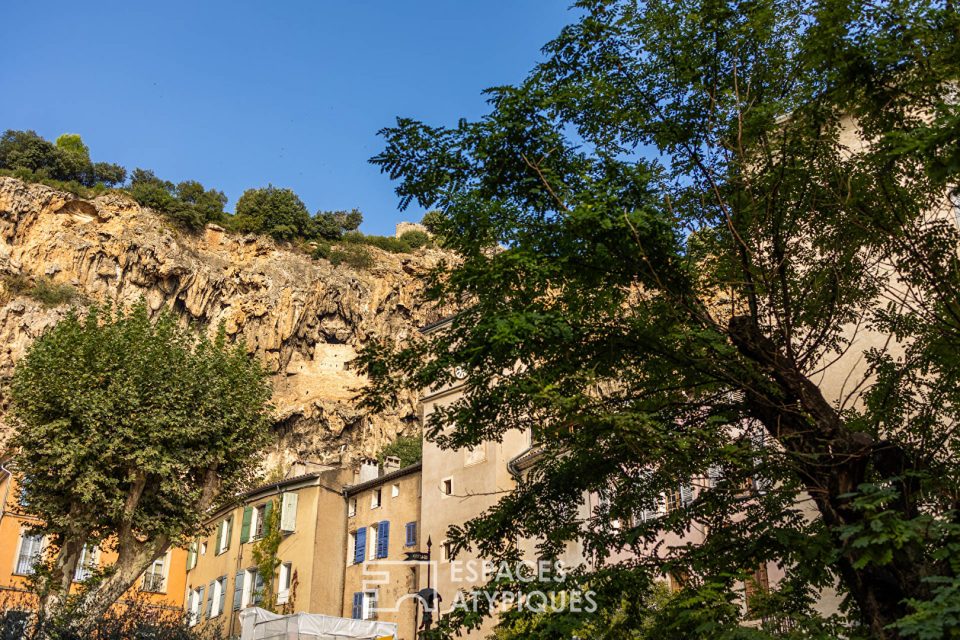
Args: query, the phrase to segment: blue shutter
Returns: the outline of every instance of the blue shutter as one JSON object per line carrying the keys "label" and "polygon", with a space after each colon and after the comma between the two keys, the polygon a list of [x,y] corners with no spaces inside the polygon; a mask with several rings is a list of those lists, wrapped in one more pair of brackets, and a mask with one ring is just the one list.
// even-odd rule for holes
{"label": "blue shutter", "polygon": [[235,585],[233,605],[233,610],[238,610],[241,608],[244,577],[244,571],[242,570],[237,572],[235,579]]}
{"label": "blue shutter", "polygon": [[362,527],[357,530],[355,537],[354,564],[358,564],[363,562],[365,558],[366,544],[366,527]]}
{"label": "blue shutter", "polygon": [[352,619],[362,619],[363,593],[361,592],[356,592],[353,594],[352,613]]}
{"label": "blue shutter", "polygon": [[405,525],[406,529],[406,546],[412,546],[416,545],[416,538],[417,540],[416,531],[417,522],[410,522]]}
{"label": "blue shutter", "polygon": [[382,521],[378,523],[377,546],[377,558],[385,558],[388,556],[389,544],[389,521]]}

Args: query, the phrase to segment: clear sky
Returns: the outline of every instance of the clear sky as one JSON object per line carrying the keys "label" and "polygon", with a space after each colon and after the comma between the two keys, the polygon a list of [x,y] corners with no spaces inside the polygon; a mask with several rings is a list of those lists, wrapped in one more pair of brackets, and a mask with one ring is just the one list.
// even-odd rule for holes
{"label": "clear sky", "polygon": [[310,210],[361,208],[366,233],[391,233],[397,220],[418,220],[423,211],[398,212],[392,182],[366,161],[382,147],[375,131],[394,122],[395,116],[409,116],[435,124],[454,124],[459,117],[475,118],[486,111],[482,88],[518,82],[541,56],[539,49],[576,16],[567,8],[573,0],[355,0],[99,2],[4,0],[0,30],[0,129],[33,129],[50,140],[63,132],[80,133],[95,160],[151,169],[167,180],[195,179],[228,194],[230,211],[243,189],[271,184],[296,190]]}

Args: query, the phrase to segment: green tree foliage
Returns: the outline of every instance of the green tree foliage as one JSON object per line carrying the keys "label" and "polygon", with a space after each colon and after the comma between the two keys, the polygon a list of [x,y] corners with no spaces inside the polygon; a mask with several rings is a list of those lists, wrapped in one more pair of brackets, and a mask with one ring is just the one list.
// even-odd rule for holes
{"label": "green tree foliage", "polygon": [[320,211],[314,216],[312,234],[316,237],[328,240],[338,240],[346,233],[356,231],[362,222],[362,213],[356,209],[349,211]]}
{"label": "green tree foliage", "polygon": [[328,256],[328,259],[332,265],[337,266],[341,264],[345,264],[357,269],[370,269],[374,264],[374,260],[372,256],[365,246],[357,244],[346,244],[341,247],[331,249]]}
{"label": "green tree foliage", "polygon": [[59,156],[56,146],[44,139],[33,131],[24,131],[6,130],[0,139],[0,167],[12,170],[25,170],[55,178],[60,177]]}
{"label": "green tree foliage", "polygon": [[368,235],[357,232],[351,232],[343,235],[341,242],[345,244],[360,244],[374,246],[388,252],[395,253],[407,253],[411,251],[411,246],[402,239],[391,236]]}
{"label": "green tree foliage", "polygon": [[95,183],[101,183],[108,186],[118,186],[122,184],[126,181],[127,175],[126,169],[119,165],[111,163],[101,162],[95,162],[92,166],[93,175]]}
{"label": "green tree foliage", "polygon": [[402,467],[408,466],[422,460],[422,436],[418,434],[410,436],[401,436],[389,444],[382,448],[376,458],[382,463],[386,457],[391,456],[399,458]]}
{"label": "green tree foliage", "polygon": [[78,134],[64,134],[57,138],[56,144],[51,143],[32,131],[6,130],[0,139],[0,169],[10,170],[27,179],[49,179],[68,182],[74,182],[85,187],[91,187],[97,184],[115,186],[123,183],[126,178],[126,171],[118,165],[107,163],[93,163],[90,158],[89,149]]}
{"label": "green tree foliage", "polygon": [[263,581],[261,601],[258,606],[272,612],[277,612],[275,581],[277,577],[277,571],[281,563],[278,553],[280,544],[283,538],[280,528],[280,521],[281,511],[275,500],[264,523],[262,536],[254,545],[252,551],[252,558]]}
{"label": "green tree foliage", "polygon": [[436,210],[430,210],[425,213],[420,223],[432,234],[436,235],[440,233],[443,220],[443,212]]}
{"label": "green tree foliage", "polygon": [[67,133],[58,137],[55,144],[58,152],[58,158],[63,179],[69,180],[71,179],[88,186],[94,183],[93,167],[87,145],[83,142],[80,135]]}
{"label": "green tree foliage", "polygon": [[228,346],[223,329],[213,339],[199,338],[180,326],[174,315],[162,310],[153,321],[142,301],[127,313],[94,309],[84,318],[70,314],[34,343],[16,368],[11,387],[17,464],[29,512],[42,522],[36,527],[53,541],[48,583],[44,587],[45,612],[62,607],[85,543],[115,550],[119,556],[109,575],[83,596],[78,630],[94,622],[170,544],[180,544],[202,533],[207,512],[255,483],[258,456],[268,437],[270,388],[263,369],[239,347]]}
{"label": "green tree foliage", "polygon": [[[440,267],[427,294],[435,301],[462,306],[449,329],[398,350],[375,344],[362,355],[373,381],[366,402],[376,408],[396,397],[399,384],[421,389],[451,383],[456,367],[468,372],[465,397],[431,415],[426,435],[447,448],[500,439],[507,429],[529,429],[543,452],[525,480],[490,512],[450,532],[456,550],[466,545],[495,560],[513,557],[517,536],[539,541],[540,557],[556,557],[573,541],[625,597],[667,572],[690,577],[684,593],[656,616],[653,637],[769,637],[774,630],[738,628],[737,586],[750,570],[767,562],[780,563],[786,574],[775,593],[794,616],[806,617],[818,590],[836,583],[847,598],[844,636],[941,638],[953,633],[960,597],[957,519],[960,316],[959,236],[948,199],[960,168],[958,13],[950,2],[873,3],[778,0],[676,3],[585,0],[577,4],[583,15],[545,48],[545,59],[521,85],[490,89],[490,115],[446,129],[404,119],[383,132],[387,148],[372,161],[397,180],[401,202],[442,209],[441,233],[463,262]],[[699,477],[697,498],[657,518],[646,517],[663,494]],[[704,544],[648,549],[665,534],[694,529],[706,531]],[[603,496],[602,506],[585,519],[580,508],[584,494]],[[821,370],[832,364],[845,386],[826,382]],[[806,518],[797,500],[814,507],[816,518]]]}
{"label": "green tree foliage", "polygon": [[202,229],[207,223],[224,222],[223,208],[228,200],[223,192],[212,189],[207,190],[197,181],[185,181],[175,185],[171,182],[159,179],[152,170],[134,169],[131,176],[130,193],[139,204],[151,208],[164,214],[177,224],[192,230]]}
{"label": "green tree foliage", "polygon": [[271,185],[265,188],[246,190],[237,202],[235,215],[231,224],[237,231],[268,234],[277,240],[285,241],[311,236],[312,224],[309,212],[298,196],[290,189],[274,187]]}
{"label": "green tree foliage", "polygon": [[420,230],[415,229],[407,231],[400,235],[399,239],[413,249],[421,248],[430,244],[430,235]]}

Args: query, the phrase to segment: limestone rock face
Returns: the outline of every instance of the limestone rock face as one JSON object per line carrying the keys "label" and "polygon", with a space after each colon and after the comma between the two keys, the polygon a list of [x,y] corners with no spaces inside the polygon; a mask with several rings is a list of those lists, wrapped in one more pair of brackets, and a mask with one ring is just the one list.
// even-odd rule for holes
{"label": "limestone rock face", "polygon": [[333,463],[372,454],[400,434],[417,428],[416,396],[403,397],[396,413],[371,417],[358,409],[353,399],[366,380],[347,365],[364,343],[372,339],[408,340],[421,325],[436,319],[418,304],[422,275],[444,255],[430,249],[411,254],[390,254],[371,247],[376,263],[371,270],[355,270],[345,265],[337,266],[279,246],[268,238],[230,234],[213,224],[197,235],[174,229],[162,216],[115,192],[89,201],[40,185],[0,176],[0,274],[6,294],[0,297],[0,385],[9,378],[16,362],[33,340],[67,313],[67,305],[48,307],[9,286],[14,280],[50,278],[54,283],[72,285],[85,300],[128,305],[143,297],[153,310],[169,305],[185,320],[213,331],[223,322],[228,334],[262,360],[272,372],[279,447],[272,456]]}

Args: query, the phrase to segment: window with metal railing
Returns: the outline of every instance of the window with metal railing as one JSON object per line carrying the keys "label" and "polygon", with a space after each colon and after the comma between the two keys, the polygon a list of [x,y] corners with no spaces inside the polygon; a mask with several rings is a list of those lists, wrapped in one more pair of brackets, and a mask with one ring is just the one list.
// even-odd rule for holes
{"label": "window with metal railing", "polygon": [[150,568],[144,573],[141,587],[141,591],[153,593],[160,593],[165,592],[165,563],[166,557],[164,556],[154,561]]}

